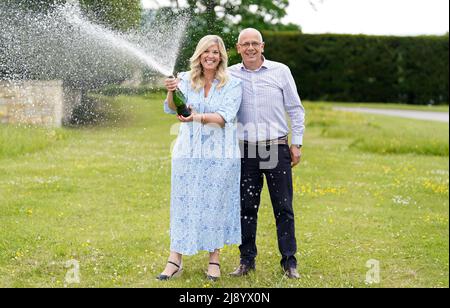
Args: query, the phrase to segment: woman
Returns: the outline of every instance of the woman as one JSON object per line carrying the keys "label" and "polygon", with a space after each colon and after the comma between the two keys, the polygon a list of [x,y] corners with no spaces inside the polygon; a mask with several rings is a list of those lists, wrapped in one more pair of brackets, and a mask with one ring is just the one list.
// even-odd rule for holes
{"label": "woman", "polygon": [[182,255],[194,255],[201,251],[209,251],[209,263],[207,274],[208,280],[217,281],[220,277],[220,249],[226,245],[241,244],[240,208],[240,151],[236,133],[236,118],[242,99],[242,90],[240,80],[230,77],[227,72],[228,58],[223,40],[219,37],[210,35],[203,38],[199,43],[191,60],[191,71],[179,74],[178,79],[166,79],[168,94],[165,104],[166,113],[176,114],[173,99],[173,93],[178,87],[184,94],[193,114],[187,118],[178,115],[181,125],[180,132],[172,153],[171,227],[171,251],[166,268],[157,279],[166,280],[180,276],[183,270],[182,265]]}

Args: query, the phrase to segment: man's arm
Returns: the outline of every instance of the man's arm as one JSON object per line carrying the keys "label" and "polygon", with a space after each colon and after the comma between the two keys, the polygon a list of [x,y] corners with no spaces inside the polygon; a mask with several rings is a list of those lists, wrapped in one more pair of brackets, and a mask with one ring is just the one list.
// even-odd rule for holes
{"label": "man's arm", "polygon": [[303,139],[305,128],[305,110],[298,93],[296,84],[291,72],[287,67],[284,76],[284,82],[285,84],[283,88],[284,104],[286,111],[291,119],[292,135],[292,145],[291,149],[292,163],[293,168],[300,163],[301,155],[301,148],[303,144]]}

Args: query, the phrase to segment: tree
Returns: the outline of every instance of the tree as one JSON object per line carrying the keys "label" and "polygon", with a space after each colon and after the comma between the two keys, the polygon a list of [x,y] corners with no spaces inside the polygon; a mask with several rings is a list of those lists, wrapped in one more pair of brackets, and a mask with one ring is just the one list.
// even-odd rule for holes
{"label": "tree", "polygon": [[[181,54],[177,66],[177,70],[183,70],[188,68],[189,64],[188,60],[200,38],[208,34],[216,34],[222,36],[229,50],[231,64],[240,60],[234,48],[239,31],[248,27],[253,27],[262,30],[282,30],[301,31],[298,25],[290,24],[286,25],[281,22],[286,15],[286,10],[289,4],[289,0],[188,0],[184,1],[174,0],[170,0],[170,5],[169,9],[176,12],[183,13],[189,13],[192,17],[190,25],[188,29],[187,39],[184,43],[181,49]],[[161,10],[166,10],[169,8],[161,8]]]}
{"label": "tree", "polygon": [[[85,13],[96,21],[118,30],[127,30],[139,26],[141,14],[141,4],[139,0],[79,0],[80,5]],[[75,0],[1,0],[16,5],[24,9],[29,9],[37,11],[46,11],[56,7],[56,6]]]}
{"label": "tree", "polygon": [[298,25],[282,25],[281,19],[287,15],[286,10],[289,5],[289,0],[228,0],[224,1],[218,0],[188,0],[187,3],[190,9],[198,16],[205,19],[207,28],[210,32],[217,31],[217,26],[223,24],[228,28],[224,30],[238,30],[247,27],[253,27],[264,30],[275,30],[278,28],[287,28],[290,30],[300,30]]}
{"label": "tree", "polygon": [[118,30],[126,30],[140,26],[141,12],[142,9],[140,0],[80,0],[80,3],[85,10],[96,17],[95,19],[109,25]]}
{"label": "tree", "polygon": [[[282,19],[287,15],[286,11],[290,2],[289,0],[187,0],[183,1],[177,0],[170,0],[170,7],[177,11],[188,9],[195,18],[199,20],[194,23],[196,27],[203,25],[203,32],[210,33],[217,33],[238,31],[244,28],[253,27],[261,30],[282,31],[301,31],[300,26],[295,24],[283,24]],[[326,0],[295,0],[298,1],[306,1],[316,10],[316,5],[324,2]],[[152,1],[158,5],[158,0]]]}

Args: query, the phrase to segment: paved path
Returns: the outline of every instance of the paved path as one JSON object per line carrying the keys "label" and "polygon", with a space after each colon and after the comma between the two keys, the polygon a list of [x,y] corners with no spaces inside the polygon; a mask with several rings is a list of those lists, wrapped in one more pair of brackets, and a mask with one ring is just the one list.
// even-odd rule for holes
{"label": "paved path", "polygon": [[366,113],[398,117],[414,119],[433,121],[444,122],[449,123],[449,113],[443,112],[419,111],[403,110],[380,109],[357,107],[334,107],[334,110],[352,112]]}

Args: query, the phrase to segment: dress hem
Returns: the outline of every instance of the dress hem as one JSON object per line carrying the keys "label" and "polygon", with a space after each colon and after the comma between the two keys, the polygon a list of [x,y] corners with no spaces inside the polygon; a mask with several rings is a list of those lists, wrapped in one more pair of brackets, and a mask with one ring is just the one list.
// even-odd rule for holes
{"label": "dress hem", "polygon": [[171,251],[182,255],[185,256],[194,256],[200,253],[201,252],[207,252],[212,253],[216,250],[221,250],[228,246],[240,245],[243,243],[239,241],[240,242],[231,243],[227,244],[223,244],[222,247],[218,248],[208,249],[197,249],[197,251],[195,252],[189,251],[191,252],[182,252],[182,249],[173,249],[171,246]]}

